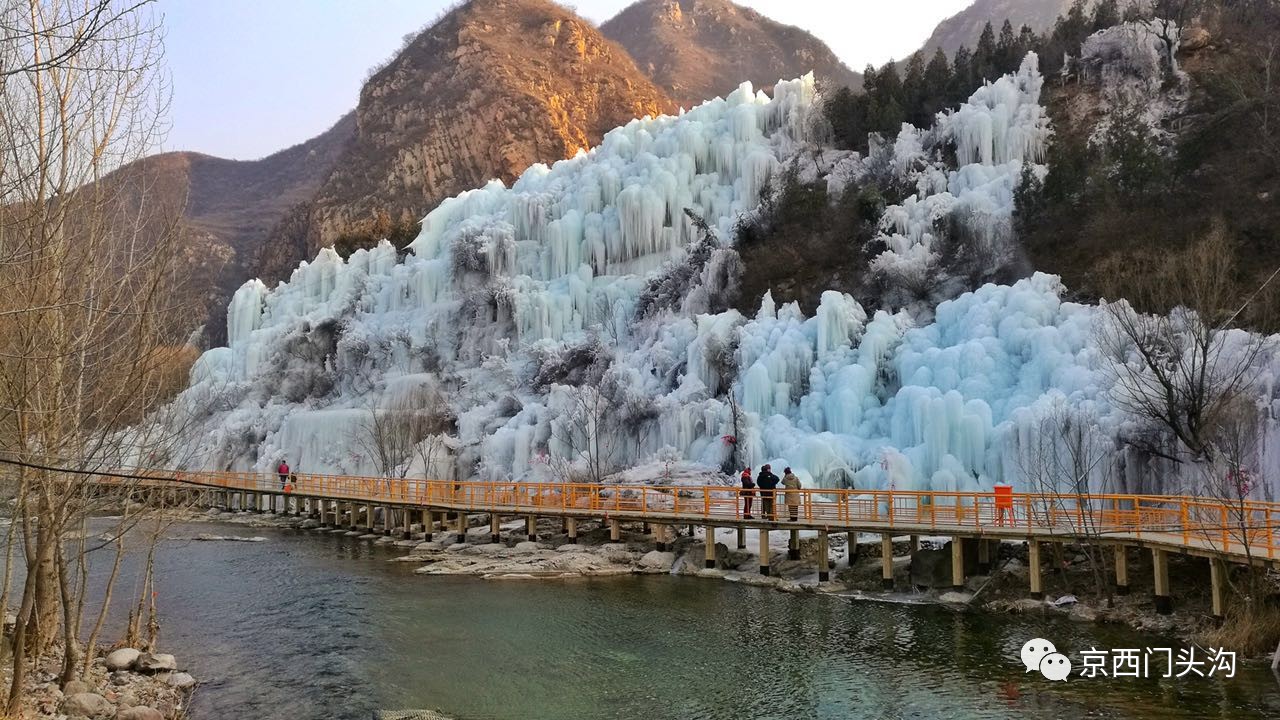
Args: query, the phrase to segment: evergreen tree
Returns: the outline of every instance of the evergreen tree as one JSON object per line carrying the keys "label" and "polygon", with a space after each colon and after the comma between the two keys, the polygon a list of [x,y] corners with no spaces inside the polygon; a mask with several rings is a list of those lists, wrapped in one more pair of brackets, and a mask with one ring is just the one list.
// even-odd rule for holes
{"label": "evergreen tree", "polygon": [[1036,51],[1040,43],[1035,31],[1028,25],[1023,25],[1020,31],[1017,43],[1018,51],[1018,66],[1029,52]]}
{"label": "evergreen tree", "polygon": [[863,72],[863,84],[864,92],[868,94],[872,94],[877,86],[878,80],[878,72],[874,65],[868,63]]}
{"label": "evergreen tree", "polygon": [[887,139],[895,137],[900,130],[902,125],[906,120],[906,112],[896,98],[890,96],[880,108],[879,115],[875,130]]}
{"label": "evergreen tree", "polygon": [[1000,75],[1015,71],[1022,58],[1018,55],[1017,41],[1011,21],[1006,19],[1003,24],[996,46],[996,66]]}
{"label": "evergreen tree", "polygon": [[1118,0],[1100,0],[1094,9],[1092,20],[1092,28],[1094,32],[1112,27],[1121,23],[1121,15]]}
{"label": "evergreen tree", "polygon": [[918,52],[912,55],[908,63],[905,77],[903,81],[903,106],[906,111],[906,121],[918,127],[927,127],[929,115],[925,107],[925,68],[922,55]]}
{"label": "evergreen tree", "polygon": [[981,34],[973,56],[974,79],[978,82],[993,80],[998,76],[996,65],[997,59],[996,55],[997,51],[995,33],[991,23],[987,22]]}
{"label": "evergreen tree", "polygon": [[930,118],[948,105],[948,100],[951,89],[952,79],[952,73],[950,63],[944,51],[939,47],[924,71],[924,103],[923,112]]}
{"label": "evergreen tree", "polygon": [[903,96],[903,89],[902,80],[897,68],[896,60],[890,59],[888,63],[877,73],[876,78],[874,93],[883,105],[891,98],[897,101],[900,106]]}
{"label": "evergreen tree", "polygon": [[962,101],[968,97],[977,86],[974,80],[973,57],[972,53],[967,47],[962,45],[955,53],[953,64],[952,82],[949,89],[948,104],[955,104]]}

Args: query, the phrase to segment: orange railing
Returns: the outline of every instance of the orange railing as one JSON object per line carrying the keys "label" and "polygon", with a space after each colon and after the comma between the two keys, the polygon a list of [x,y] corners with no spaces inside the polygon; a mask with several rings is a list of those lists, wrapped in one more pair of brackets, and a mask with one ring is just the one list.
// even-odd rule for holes
{"label": "orange railing", "polygon": [[[780,489],[775,492],[775,521],[815,528],[893,529],[920,532],[1055,536],[1113,539],[1132,538],[1230,554],[1274,559],[1280,551],[1280,503],[1161,495],[1015,493],[1000,500],[994,492],[941,492]],[[745,520],[741,489],[736,486],[669,486],[566,483],[459,481],[293,474],[290,490],[293,495],[346,501],[517,513],[624,515],[689,522]],[[278,477],[254,473],[145,470],[127,473],[153,485],[189,484],[235,491],[282,493]],[[754,497],[755,520],[763,520],[761,490]],[[103,476],[97,482],[112,484],[130,481]],[[788,495],[799,501],[787,504]]]}

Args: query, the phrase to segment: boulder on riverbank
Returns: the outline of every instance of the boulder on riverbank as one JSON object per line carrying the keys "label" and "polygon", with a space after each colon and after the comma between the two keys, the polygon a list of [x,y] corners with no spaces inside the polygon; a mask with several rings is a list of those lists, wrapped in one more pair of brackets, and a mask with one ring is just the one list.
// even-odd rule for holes
{"label": "boulder on riverbank", "polygon": [[81,692],[65,697],[61,705],[61,712],[71,718],[107,718],[115,714],[116,709],[114,705],[104,697],[92,692]]}
{"label": "boulder on riverbank", "polygon": [[131,669],[142,653],[138,650],[131,648],[122,648],[112,652],[105,657],[105,665],[108,671],[112,671],[127,670]]}

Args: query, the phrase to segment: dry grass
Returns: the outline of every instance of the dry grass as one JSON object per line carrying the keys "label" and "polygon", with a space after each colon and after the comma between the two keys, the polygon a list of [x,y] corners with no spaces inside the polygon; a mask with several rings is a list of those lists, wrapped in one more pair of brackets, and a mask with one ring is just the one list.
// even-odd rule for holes
{"label": "dry grass", "polygon": [[1200,639],[1207,646],[1233,650],[1245,656],[1259,656],[1272,654],[1280,641],[1280,606],[1262,601],[1249,602],[1241,601],[1228,610],[1226,618],[1222,625],[1203,632]]}

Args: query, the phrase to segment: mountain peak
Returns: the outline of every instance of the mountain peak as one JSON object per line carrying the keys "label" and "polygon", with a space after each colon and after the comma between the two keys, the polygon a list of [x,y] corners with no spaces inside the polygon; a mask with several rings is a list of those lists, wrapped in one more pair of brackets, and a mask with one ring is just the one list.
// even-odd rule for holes
{"label": "mountain peak", "polygon": [[264,262],[267,275],[279,275],[319,248],[339,241],[361,245],[385,238],[387,226],[405,229],[442,200],[495,178],[511,184],[529,165],[566,159],[599,143],[605,133],[638,117],[675,112],[677,106],[638,69],[628,54],[570,9],[545,0],[473,0],[454,9],[415,38],[363,86],[356,114],[358,131],[354,142],[309,206],[306,219],[292,218],[288,238],[278,238]]}
{"label": "mountain peak", "polygon": [[679,103],[689,107],[716,96],[723,96],[747,80],[757,87],[770,88],[778,79],[793,78],[812,70],[820,81],[837,85],[860,85],[860,77],[843,64],[821,40],[796,27],[784,25],[728,0],[639,0],[602,25],[600,31],[626,48],[641,69]]}

